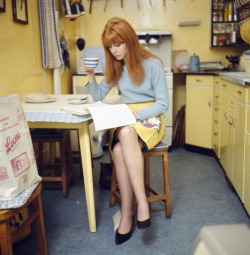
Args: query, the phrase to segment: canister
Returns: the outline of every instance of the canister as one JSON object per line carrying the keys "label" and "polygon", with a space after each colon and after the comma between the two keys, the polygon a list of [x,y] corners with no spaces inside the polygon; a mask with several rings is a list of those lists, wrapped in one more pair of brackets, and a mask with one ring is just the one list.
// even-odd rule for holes
{"label": "canister", "polygon": [[194,55],[190,57],[189,70],[191,72],[200,72],[200,63],[199,58],[198,56],[194,54]]}

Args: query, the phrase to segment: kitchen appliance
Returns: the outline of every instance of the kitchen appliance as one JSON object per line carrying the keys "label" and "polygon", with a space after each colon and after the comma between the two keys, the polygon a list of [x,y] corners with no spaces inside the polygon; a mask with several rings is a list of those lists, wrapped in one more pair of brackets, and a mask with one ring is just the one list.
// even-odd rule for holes
{"label": "kitchen appliance", "polygon": [[173,121],[173,74],[171,70],[172,63],[172,32],[170,31],[153,29],[151,30],[136,30],[137,36],[138,34],[139,41],[145,48],[157,56],[160,57],[163,62],[167,81],[169,98],[169,108],[165,115],[166,115],[166,120],[165,135],[162,141],[170,146],[172,145]]}

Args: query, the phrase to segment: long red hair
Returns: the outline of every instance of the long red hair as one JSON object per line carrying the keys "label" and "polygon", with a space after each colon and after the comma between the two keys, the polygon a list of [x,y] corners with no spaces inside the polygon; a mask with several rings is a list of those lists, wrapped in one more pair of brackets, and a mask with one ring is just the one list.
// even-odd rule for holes
{"label": "long red hair", "polygon": [[106,67],[105,70],[106,82],[114,86],[119,84],[118,82],[122,74],[123,66],[123,61],[117,60],[111,53],[109,49],[109,45],[125,43],[128,49],[126,59],[126,63],[129,74],[132,81],[136,84],[141,84],[143,81],[145,76],[144,69],[142,65],[142,60],[152,58],[160,58],[145,49],[139,42],[138,37],[136,33],[130,24],[125,20],[121,18],[115,17],[109,20],[106,25],[102,34],[102,42],[104,47]]}

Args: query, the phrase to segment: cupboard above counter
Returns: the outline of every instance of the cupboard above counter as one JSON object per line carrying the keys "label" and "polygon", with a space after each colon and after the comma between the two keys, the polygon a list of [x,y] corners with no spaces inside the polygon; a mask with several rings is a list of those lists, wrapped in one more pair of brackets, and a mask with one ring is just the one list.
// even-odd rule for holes
{"label": "cupboard above counter", "polygon": [[[240,23],[242,16],[242,11],[236,7],[234,0],[211,0],[211,47],[221,47],[240,46],[247,45],[241,37],[240,32]],[[246,13],[245,8],[244,9],[244,13]]]}

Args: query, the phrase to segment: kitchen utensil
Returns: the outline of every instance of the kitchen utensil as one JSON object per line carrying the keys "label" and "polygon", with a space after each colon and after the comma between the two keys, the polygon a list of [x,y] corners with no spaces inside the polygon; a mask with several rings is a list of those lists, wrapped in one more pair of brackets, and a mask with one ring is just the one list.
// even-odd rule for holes
{"label": "kitchen utensil", "polygon": [[91,15],[92,9],[92,0],[90,0],[89,12]]}
{"label": "kitchen utensil", "polygon": [[189,67],[189,71],[192,72],[200,72],[200,63],[199,58],[198,56],[194,54],[194,55],[190,57]]}
{"label": "kitchen utensil", "polygon": [[103,10],[105,13],[107,6],[107,4],[108,0],[105,1],[104,10]]}
{"label": "kitchen utensil", "polygon": [[81,98],[80,100],[85,100],[89,98],[87,97],[83,97],[85,98]]}
{"label": "kitchen utensil", "polygon": [[123,0],[121,0],[121,8],[123,8]]}
{"label": "kitchen utensil", "polygon": [[139,0],[137,0],[137,7],[140,8],[140,4]]}
{"label": "kitchen utensil", "polygon": [[247,18],[241,26],[240,30],[240,34],[243,40],[248,43],[250,44],[250,18],[248,18],[248,20]]}
{"label": "kitchen utensil", "polygon": [[88,102],[88,97],[84,98],[72,98],[67,100],[69,104],[76,104],[76,105],[80,104],[84,104]]}
{"label": "kitchen utensil", "polygon": [[76,43],[79,50],[82,51],[84,49],[85,45],[85,40],[81,38],[80,38],[78,39],[77,39]]}

